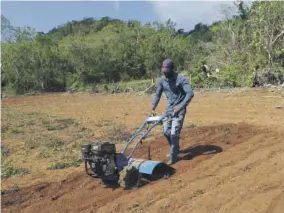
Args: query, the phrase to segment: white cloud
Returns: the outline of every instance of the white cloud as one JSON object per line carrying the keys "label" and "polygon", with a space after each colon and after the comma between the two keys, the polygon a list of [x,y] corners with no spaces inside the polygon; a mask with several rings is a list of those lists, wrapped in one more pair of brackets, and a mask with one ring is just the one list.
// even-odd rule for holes
{"label": "white cloud", "polygon": [[228,5],[233,3],[229,1],[153,1],[152,4],[156,13],[160,19],[160,21],[165,21],[171,18],[171,20],[177,24],[177,28],[183,28],[186,30],[192,30],[197,23],[201,22],[205,24],[210,24],[223,18],[223,16],[221,13],[221,9],[222,5]]}

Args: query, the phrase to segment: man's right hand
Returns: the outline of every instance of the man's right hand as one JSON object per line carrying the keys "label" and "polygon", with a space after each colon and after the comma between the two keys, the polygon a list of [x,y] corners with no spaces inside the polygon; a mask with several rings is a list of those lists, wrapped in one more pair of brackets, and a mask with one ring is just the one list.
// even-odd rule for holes
{"label": "man's right hand", "polygon": [[151,116],[155,116],[156,115],[155,110],[152,110],[151,112]]}

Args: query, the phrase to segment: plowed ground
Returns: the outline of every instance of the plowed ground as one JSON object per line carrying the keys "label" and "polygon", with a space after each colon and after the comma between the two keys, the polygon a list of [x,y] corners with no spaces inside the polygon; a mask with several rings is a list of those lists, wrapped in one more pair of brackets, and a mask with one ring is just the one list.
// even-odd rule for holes
{"label": "plowed ground", "polygon": [[[28,175],[24,178],[10,178],[4,184],[11,184],[14,180],[23,185],[17,192],[11,192],[2,196],[2,212],[132,212],[196,212],[200,213],[235,212],[243,212],[284,213],[284,91],[250,90],[240,90],[242,91],[197,93],[189,107],[181,137],[181,160],[173,166],[176,170],[175,174],[169,178],[157,180],[142,187],[129,190],[114,187],[106,188],[100,184],[98,180],[86,175],[82,163],[79,168],[61,170],[55,182],[52,178],[52,171],[46,171],[44,179],[39,182],[32,179],[32,175]],[[2,104],[28,111],[36,110],[57,115],[67,115],[83,121],[90,125],[97,119],[98,114],[115,119],[123,119],[128,126],[136,126],[140,124],[149,110],[152,97],[143,97],[127,95],[105,96],[95,96],[83,94],[69,95],[60,95],[56,94],[5,100]],[[147,158],[147,148],[150,144],[152,159],[167,161],[166,155],[169,151],[169,147],[159,128],[151,138],[140,145],[135,154],[139,158]],[[162,112],[166,100],[162,100],[158,111]],[[127,112],[126,116],[120,118],[121,112]]]}

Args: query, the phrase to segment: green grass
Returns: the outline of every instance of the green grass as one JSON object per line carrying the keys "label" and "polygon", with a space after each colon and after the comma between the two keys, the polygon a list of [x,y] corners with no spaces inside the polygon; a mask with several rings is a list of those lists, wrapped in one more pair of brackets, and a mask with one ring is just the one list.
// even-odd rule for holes
{"label": "green grass", "polygon": [[231,132],[231,129],[228,127],[227,126],[224,130],[226,133],[227,134]]}
{"label": "green grass", "polygon": [[10,186],[10,189],[6,189],[8,190],[1,189],[1,195],[5,195],[6,194],[18,192],[19,190],[20,189],[18,184],[14,184],[11,188]]}
{"label": "green grass", "polygon": [[42,121],[43,125],[47,128],[47,130],[51,131],[56,130],[61,130],[67,128],[72,125],[78,125],[78,124],[75,120],[71,118],[61,119],[56,118],[54,119],[45,119]]}
{"label": "green grass", "polygon": [[30,173],[30,171],[28,169],[20,167],[18,167],[12,164],[12,162],[9,158],[10,152],[7,148],[2,145],[1,146],[1,177],[2,179],[6,179],[12,176],[22,176]]}
{"label": "green grass", "polygon": [[47,169],[50,170],[55,170],[67,168],[72,167],[79,167],[80,165],[80,161],[76,160],[69,162],[59,162],[49,166]]}
{"label": "green grass", "polygon": [[14,184],[11,188],[10,191],[13,192],[18,192],[19,191],[19,187],[18,184]]}
{"label": "green grass", "polygon": [[23,176],[28,174],[31,172],[28,169],[20,167],[17,167],[11,164],[12,163],[8,160],[4,160],[4,162],[2,162],[1,169],[1,178],[6,179],[12,176]]}
{"label": "green grass", "polygon": [[197,189],[196,194],[200,194],[198,195],[204,194],[204,190],[200,189]]}

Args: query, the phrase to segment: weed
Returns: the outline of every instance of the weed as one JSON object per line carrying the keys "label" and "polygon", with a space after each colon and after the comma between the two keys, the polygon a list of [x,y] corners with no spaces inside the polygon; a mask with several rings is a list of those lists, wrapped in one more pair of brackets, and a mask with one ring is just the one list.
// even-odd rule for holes
{"label": "weed", "polygon": [[25,141],[25,146],[29,149],[33,149],[38,148],[41,144],[42,139],[40,137],[37,137],[33,138],[27,138]]}
{"label": "weed", "polygon": [[8,193],[8,191],[3,189],[1,189],[1,195],[4,195]]}
{"label": "weed", "polygon": [[101,119],[96,125],[95,123],[95,126],[100,128],[101,127],[105,127],[110,126],[114,124],[114,122],[110,120],[105,120]]}
{"label": "weed", "polygon": [[6,179],[12,176],[20,175],[21,176],[31,173],[30,172],[28,169],[20,167],[16,167],[11,164],[11,162],[6,160],[5,162],[4,160],[1,170],[2,170],[1,173],[1,178]]}
{"label": "weed", "polygon": [[5,124],[2,124],[1,131],[2,135],[3,134],[9,131],[9,125]]}
{"label": "weed", "polygon": [[13,134],[19,134],[24,133],[24,130],[21,128],[17,128],[10,130],[10,133]]}
{"label": "weed", "polygon": [[204,194],[204,191],[201,189],[197,189],[196,194],[200,194],[198,195]]}
{"label": "weed", "polygon": [[47,130],[51,131],[56,130],[61,130],[67,128],[71,125],[75,124],[79,125],[73,120],[75,119],[68,118],[66,119],[56,119],[52,120],[54,119],[44,120],[42,121],[43,125],[47,128]]}
{"label": "weed", "polygon": [[227,133],[230,133],[231,131],[232,130],[228,127],[227,127],[223,130]]}
{"label": "weed", "polygon": [[57,138],[56,136],[52,135],[45,135],[46,140],[44,141],[44,145],[49,148],[53,148],[53,150],[58,150],[59,148],[60,147],[64,145],[64,142]]}
{"label": "weed", "polygon": [[48,151],[50,150],[44,149],[43,150],[42,149],[38,155],[39,158],[43,159],[50,158],[51,157],[51,153]]}
{"label": "weed", "polygon": [[113,123],[113,125],[107,128],[104,132],[103,138],[104,140],[107,139],[114,142],[118,143],[120,142],[127,141],[131,135],[132,134],[128,131],[126,126],[121,124]]}
{"label": "weed", "polygon": [[2,145],[1,146],[1,158],[3,162],[3,159],[7,157],[9,153],[9,150],[5,147]]}
{"label": "weed", "polygon": [[52,165],[48,167],[48,170],[54,170],[67,168],[72,167],[79,167],[80,165],[80,161],[76,160],[69,162],[59,162]]}
{"label": "weed", "polygon": [[13,192],[18,192],[19,191],[19,187],[18,184],[14,184],[11,188],[10,191]]}
{"label": "weed", "polygon": [[80,130],[80,132],[89,130],[85,127],[82,127]]}

